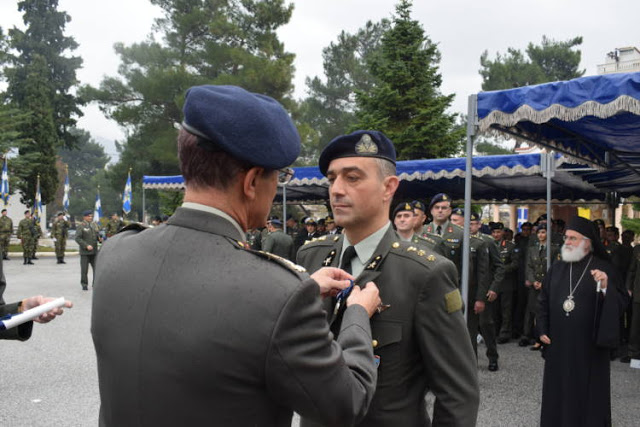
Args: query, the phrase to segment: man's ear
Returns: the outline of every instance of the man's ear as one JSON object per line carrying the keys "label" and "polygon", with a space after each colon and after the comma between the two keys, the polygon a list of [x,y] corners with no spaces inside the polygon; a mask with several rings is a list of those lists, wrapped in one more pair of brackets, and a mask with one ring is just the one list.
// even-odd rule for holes
{"label": "man's ear", "polygon": [[383,201],[386,202],[392,200],[395,193],[399,185],[399,180],[397,176],[393,175],[394,176],[389,176],[384,179],[384,184],[385,190],[383,196]]}
{"label": "man's ear", "polygon": [[246,198],[250,200],[255,200],[257,195],[256,191],[257,191],[258,180],[262,178],[264,173],[264,169],[260,167],[251,167],[245,174],[243,181],[243,191]]}

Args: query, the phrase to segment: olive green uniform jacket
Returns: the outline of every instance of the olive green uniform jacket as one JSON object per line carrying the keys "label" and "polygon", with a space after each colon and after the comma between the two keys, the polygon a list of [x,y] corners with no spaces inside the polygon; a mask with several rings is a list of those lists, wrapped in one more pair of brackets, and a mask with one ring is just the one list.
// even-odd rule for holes
{"label": "olive green uniform jacket", "polygon": [[[463,316],[456,269],[452,262],[428,249],[401,240],[390,226],[362,273],[357,278],[356,283],[363,286],[371,280],[378,286],[382,303],[390,305],[388,309],[374,315],[371,319],[374,353],[380,358],[376,393],[368,413],[360,425],[369,427],[388,426],[430,426],[424,398],[429,389],[435,396],[433,425],[462,426],[475,426],[479,401],[477,365]],[[338,266],[344,238],[340,235],[334,237],[324,236],[302,246],[298,252],[298,262],[312,272],[324,266]],[[327,312],[332,312],[329,301]]]}
{"label": "olive green uniform jacket", "polygon": [[333,342],[321,305],[318,284],[289,262],[247,249],[239,230],[228,220],[208,212],[180,207],[164,226],[139,232],[124,230],[107,241],[99,254],[94,288],[91,330],[96,351],[101,402],[100,426],[291,426],[292,410],[331,425],[351,425],[364,416],[375,389],[376,376],[367,311],[358,304],[347,308],[339,341]]}
{"label": "olive green uniform jacket", "polygon": [[292,261],[294,244],[293,239],[282,230],[277,228],[275,231],[269,233],[262,244],[262,250],[279,256]]}
{"label": "olive green uniform jacket", "polygon": [[[95,255],[98,251],[99,230],[97,224],[93,222],[82,221],[77,227],[75,241],[78,242],[80,255]],[[87,246],[92,246],[92,250],[88,250]]]}

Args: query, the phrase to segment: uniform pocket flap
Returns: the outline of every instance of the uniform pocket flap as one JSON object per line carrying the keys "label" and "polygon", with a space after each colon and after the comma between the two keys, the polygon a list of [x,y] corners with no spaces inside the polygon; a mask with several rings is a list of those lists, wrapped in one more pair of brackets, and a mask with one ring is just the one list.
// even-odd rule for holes
{"label": "uniform pocket flap", "polygon": [[372,331],[373,339],[377,344],[374,348],[380,348],[401,341],[402,337],[402,328],[401,324],[387,321],[379,321],[372,324]]}

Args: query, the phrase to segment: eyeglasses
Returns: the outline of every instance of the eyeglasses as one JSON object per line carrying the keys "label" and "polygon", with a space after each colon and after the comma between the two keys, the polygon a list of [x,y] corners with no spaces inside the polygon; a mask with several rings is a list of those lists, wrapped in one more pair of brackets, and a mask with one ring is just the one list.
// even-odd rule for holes
{"label": "eyeglasses", "polygon": [[563,237],[563,241],[567,242],[566,241],[574,243],[580,240],[591,240],[588,238],[584,237],[570,236],[564,235]]}
{"label": "eyeglasses", "polygon": [[289,183],[293,177],[295,172],[292,168],[281,168],[283,169],[278,169],[278,183],[284,185]]}

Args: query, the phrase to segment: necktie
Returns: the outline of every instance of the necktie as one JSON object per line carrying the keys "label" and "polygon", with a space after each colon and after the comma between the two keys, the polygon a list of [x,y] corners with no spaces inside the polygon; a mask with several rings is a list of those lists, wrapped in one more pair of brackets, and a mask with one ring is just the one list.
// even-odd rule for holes
{"label": "necktie", "polygon": [[438,225],[436,229],[436,233],[439,235],[441,235],[442,229],[441,225]]}
{"label": "necktie", "polygon": [[[334,339],[337,339],[339,333],[342,320],[344,312],[346,308],[346,301],[338,308],[338,312],[334,316],[330,324],[330,329],[334,335]],[[343,254],[341,263],[340,268],[349,273],[352,273],[351,266],[351,261],[356,255],[356,251],[354,246],[348,246],[345,250]],[[336,302],[334,298],[334,305]]]}
{"label": "necktie", "polygon": [[344,251],[340,268],[349,273],[353,272],[352,271],[351,266],[351,262],[352,260],[357,254],[355,249],[354,246],[348,246]]}

